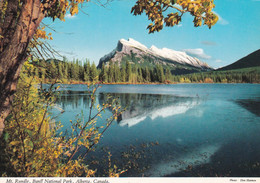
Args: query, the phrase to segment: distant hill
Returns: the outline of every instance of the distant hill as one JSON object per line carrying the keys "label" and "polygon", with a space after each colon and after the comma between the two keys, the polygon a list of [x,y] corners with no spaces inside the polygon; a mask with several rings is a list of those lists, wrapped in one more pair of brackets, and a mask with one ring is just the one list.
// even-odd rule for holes
{"label": "distant hill", "polygon": [[112,51],[106,55],[101,58],[99,62],[98,68],[101,68],[103,63],[107,65],[110,60],[115,63],[116,61],[120,65],[124,65],[126,61],[129,61],[130,63],[139,65],[142,68],[146,67],[151,68],[155,67],[157,64],[161,64],[165,69],[168,68],[172,74],[181,74],[198,72],[205,71],[214,70],[210,66],[196,58],[188,55],[184,52],[172,50],[167,48],[160,49],[154,46],[148,48],[144,45],[133,39],[129,38],[128,40],[123,39],[119,40],[116,48]]}
{"label": "distant hill", "polygon": [[260,66],[260,49],[258,50],[235,62],[231,64],[221,68],[217,69],[218,70],[220,71],[229,70],[239,69],[252,67],[256,67]]}

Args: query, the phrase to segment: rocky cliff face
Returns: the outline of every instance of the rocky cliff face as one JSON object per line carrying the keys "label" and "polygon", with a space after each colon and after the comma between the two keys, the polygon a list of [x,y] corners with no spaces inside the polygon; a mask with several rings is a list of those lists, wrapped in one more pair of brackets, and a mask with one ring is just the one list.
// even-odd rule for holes
{"label": "rocky cliff face", "polygon": [[144,45],[133,39],[129,38],[128,40],[123,39],[119,40],[117,46],[113,51],[106,55],[101,58],[98,67],[101,68],[102,64],[106,63],[110,60],[113,62],[119,62],[119,65],[125,55],[126,56],[130,56],[134,55],[135,57],[139,59],[139,64],[143,62],[144,62],[144,57],[148,57],[155,63],[160,63],[164,65],[166,64],[172,67],[178,67],[182,66],[183,68],[188,67],[197,68],[195,69],[204,70],[211,70],[212,68],[205,63],[194,57],[192,57],[188,55],[184,52],[172,50],[167,48],[164,48],[160,49],[154,46],[150,48],[148,48]]}

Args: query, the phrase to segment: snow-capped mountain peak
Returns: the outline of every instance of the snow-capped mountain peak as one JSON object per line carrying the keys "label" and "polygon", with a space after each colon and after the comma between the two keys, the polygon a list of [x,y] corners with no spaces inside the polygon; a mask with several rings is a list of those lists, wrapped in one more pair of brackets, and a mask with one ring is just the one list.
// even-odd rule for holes
{"label": "snow-capped mountain peak", "polygon": [[119,42],[121,42],[123,44],[134,47],[142,49],[145,49],[143,50],[147,49],[147,47],[139,42],[131,38],[129,38],[128,41],[124,39],[120,39]]}
{"label": "snow-capped mountain peak", "polygon": [[145,55],[153,59],[156,63],[169,64],[174,67],[174,65],[178,64],[180,65],[193,67],[204,70],[211,69],[213,69],[206,64],[207,63],[202,62],[198,59],[196,57],[192,57],[188,55],[184,52],[182,51],[178,51],[167,48],[164,48],[160,49],[153,45],[151,48],[147,48],[146,46],[139,42],[131,38],[127,39],[129,40],[121,39],[119,40],[116,48],[111,52],[100,59],[100,62],[98,67],[101,67],[102,63],[111,60],[115,62],[120,62],[124,56],[133,54],[141,60]]}

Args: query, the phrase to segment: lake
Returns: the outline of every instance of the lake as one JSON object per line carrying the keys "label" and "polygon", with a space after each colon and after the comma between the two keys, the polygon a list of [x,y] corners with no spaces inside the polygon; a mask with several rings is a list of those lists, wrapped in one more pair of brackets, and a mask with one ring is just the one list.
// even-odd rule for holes
{"label": "lake", "polygon": [[[108,165],[107,161],[108,151],[112,154],[111,161],[123,169],[127,163],[128,171],[121,176],[147,176],[156,177],[169,176],[173,177],[182,176],[236,176],[260,176],[260,85],[256,84],[178,84],[174,85],[104,85],[97,92],[97,103],[102,104],[106,99],[108,94],[118,99],[122,107],[126,108],[125,112],[113,124],[103,136],[96,150],[87,157],[86,161],[92,168],[104,169]],[[82,113],[87,117],[89,106],[89,96],[86,85],[62,85],[60,89],[61,93],[57,101],[57,106],[66,112],[60,114],[58,109],[53,110],[53,116],[59,115],[55,120],[61,121],[65,129],[70,129],[70,120],[74,120],[76,115]],[[104,119],[110,115],[110,111],[106,111],[102,118]],[[98,172],[101,176],[103,171]]]}

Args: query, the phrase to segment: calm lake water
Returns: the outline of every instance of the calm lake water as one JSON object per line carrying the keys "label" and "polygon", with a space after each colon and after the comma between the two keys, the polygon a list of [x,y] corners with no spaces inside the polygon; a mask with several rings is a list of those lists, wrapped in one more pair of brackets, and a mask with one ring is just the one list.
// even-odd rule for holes
{"label": "calm lake water", "polygon": [[[132,166],[123,176],[154,176],[158,177],[167,176],[260,176],[260,85],[254,84],[178,84],[176,85],[105,85],[99,89],[97,96],[97,103],[102,104],[106,99],[108,94],[119,99],[122,107],[126,107],[126,111],[122,115],[119,120],[114,122],[113,124],[103,136],[95,152],[91,153],[86,160],[89,166],[104,169],[107,165],[107,150],[112,154],[111,161],[119,167],[123,167],[127,164]],[[87,117],[89,106],[89,95],[85,85],[62,85],[61,90],[61,94],[56,105],[66,111],[57,117],[56,120],[61,121],[65,128],[70,129],[70,124],[69,120],[74,120],[76,115],[82,113]],[[103,120],[111,114],[108,110],[103,116]],[[53,109],[53,116],[58,115],[59,110]]]}

